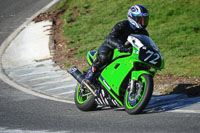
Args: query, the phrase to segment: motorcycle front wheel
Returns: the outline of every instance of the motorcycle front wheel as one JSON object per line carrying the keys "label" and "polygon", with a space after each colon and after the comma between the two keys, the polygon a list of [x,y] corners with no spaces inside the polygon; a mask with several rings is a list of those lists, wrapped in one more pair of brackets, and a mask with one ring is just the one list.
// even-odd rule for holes
{"label": "motorcycle front wheel", "polygon": [[148,103],[151,98],[153,91],[153,85],[154,87],[153,81],[153,77],[150,75],[144,74],[140,76],[137,81],[134,82],[135,91],[133,92],[130,91],[130,85],[127,89],[125,93],[124,100],[124,107],[127,113],[132,114],[136,114],[141,113],[142,110],[146,107]]}
{"label": "motorcycle front wheel", "polygon": [[95,103],[95,98],[87,88],[79,84],[77,84],[77,85],[74,96],[75,105],[81,110],[84,111],[91,111],[96,109],[97,105]]}

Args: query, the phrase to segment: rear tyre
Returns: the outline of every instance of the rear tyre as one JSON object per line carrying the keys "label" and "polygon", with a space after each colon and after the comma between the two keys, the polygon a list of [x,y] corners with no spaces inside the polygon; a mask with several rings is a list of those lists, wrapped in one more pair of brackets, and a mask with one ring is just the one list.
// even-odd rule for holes
{"label": "rear tyre", "polygon": [[95,103],[95,98],[87,88],[79,84],[77,84],[77,85],[74,96],[75,105],[81,110],[84,111],[91,111],[96,109],[97,105]]}
{"label": "rear tyre", "polygon": [[144,74],[139,77],[138,81],[136,81],[134,85],[135,85],[136,91],[134,94],[130,92],[130,88],[127,88],[124,98],[124,107],[127,113],[132,114],[136,114],[141,113],[142,110],[146,107],[148,103],[151,98],[153,90],[153,85],[154,87],[153,81],[153,77],[150,75]]}

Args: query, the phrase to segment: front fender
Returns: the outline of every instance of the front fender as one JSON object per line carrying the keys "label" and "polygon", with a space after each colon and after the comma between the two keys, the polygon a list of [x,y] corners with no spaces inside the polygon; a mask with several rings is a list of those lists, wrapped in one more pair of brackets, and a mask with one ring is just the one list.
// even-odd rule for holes
{"label": "front fender", "polygon": [[138,80],[138,79],[142,74],[146,74],[154,76],[151,72],[142,70],[138,71],[132,71],[131,76],[131,80]]}

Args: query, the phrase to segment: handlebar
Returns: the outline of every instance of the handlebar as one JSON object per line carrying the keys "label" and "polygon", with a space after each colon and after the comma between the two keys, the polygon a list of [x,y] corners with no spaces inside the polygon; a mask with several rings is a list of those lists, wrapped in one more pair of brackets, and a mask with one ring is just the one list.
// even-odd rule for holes
{"label": "handlebar", "polygon": [[129,49],[128,47],[126,51],[120,51],[120,48],[117,50],[121,53],[131,53],[132,51],[132,47],[129,47]]}

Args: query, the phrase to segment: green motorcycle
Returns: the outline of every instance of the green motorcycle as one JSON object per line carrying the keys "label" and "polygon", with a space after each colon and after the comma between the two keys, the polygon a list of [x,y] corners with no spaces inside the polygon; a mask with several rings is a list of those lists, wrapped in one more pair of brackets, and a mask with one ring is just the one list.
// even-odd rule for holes
{"label": "green motorcycle", "polygon": [[[153,79],[157,71],[164,68],[164,60],[159,50],[152,39],[148,36],[135,34],[128,35],[127,41],[125,45],[129,48],[129,51],[125,53],[119,52],[119,50],[115,48],[112,61],[101,69],[99,73],[95,75],[94,81],[92,84],[88,83],[84,80],[87,72],[80,72],[75,66],[71,68],[69,72],[78,82],[75,92],[74,98],[76,106],[83,111],[87,111],[94,110],[99,105],[103,106],[118,107],[124,107],[126,111],[130,114],[136,114],[140,113],[147,105],[151,98],[153,91],[154,84]],[[90,66],[91,66],[94,59],[98,51],[89,51],[87,55],[87,60]]]}

